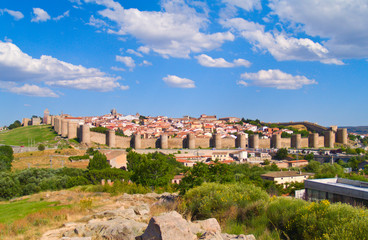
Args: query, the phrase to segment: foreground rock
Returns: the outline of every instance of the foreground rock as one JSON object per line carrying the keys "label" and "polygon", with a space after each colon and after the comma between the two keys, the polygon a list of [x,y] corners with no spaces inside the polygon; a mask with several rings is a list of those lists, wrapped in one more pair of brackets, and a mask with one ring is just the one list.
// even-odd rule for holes
{"label": "foreground rock", "polygon": [[197,221],[193,223],[186,220],[178,213],[174,211],[172,211],[159,216],[153,217],[150,221],[147,228],[144,233],[140,236],[136,237],[136,240],[170,240],[174,239],[179,240],[194,240],[198,239],[199,234],[201,236],[200,239],[207,240],[256,240],[253,235],[238,235],[222,234],[220,226],[216,219],[213,218],[202,221]]}
{"label": "foreground rock", "polygon": [[[150,206],[167,204],[171,204],[175,197],[164,195],[155,195],[151,194],[146,196],[125,194],[118,199],[114,205],[105,208],[91,215],[85,216],[77,222],[72,222],[64,224],[62,228],[49,231],[42,236],[41,240],[87,240],[98,239],[121,240],[194,240],[198,239],[209,240],[255,240],[254,235],[232,235],[221,232],[221,227],[215,218],[211,218],[206,220],[191,222],[184,219],[180,214],[175,211],[167,212],[151,218],[147,224],[150,214]],[[147,197],[150,201],[146,202],[143,200]],[[152,205],[152,199],[157,200]]]}

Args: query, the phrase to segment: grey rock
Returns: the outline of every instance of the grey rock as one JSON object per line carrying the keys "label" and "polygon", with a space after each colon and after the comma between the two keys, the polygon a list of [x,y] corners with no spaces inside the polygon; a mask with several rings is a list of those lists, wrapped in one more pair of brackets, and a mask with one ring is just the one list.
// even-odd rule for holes
{"label": "grey rock", "polygon": [[198,239],[196,235],[192,233],[189,223],[184,219],[182,217],[178,212],[172,211],[159,216],[153,217],[151,219],[146,230],[143,235],[136,237],[136,240],[170,240],[174,239],[179,240],[193,240]]}

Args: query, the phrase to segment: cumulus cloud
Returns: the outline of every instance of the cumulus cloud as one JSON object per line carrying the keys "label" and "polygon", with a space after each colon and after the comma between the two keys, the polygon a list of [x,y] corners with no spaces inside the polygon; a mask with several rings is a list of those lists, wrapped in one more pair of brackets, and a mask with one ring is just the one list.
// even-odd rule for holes
{"label": "cumulus cloud", "polygon": [[53,18],[53,20],[57,21],[65,17],[68,17],[69,15],[69,10],[63,13],[63,14]]}
{"label": "cumulus cloud", "polygon": [[[80,65],[75,65],[65,62],[59,60],[50,56],[43,55],[38,59],[33,58],[20,50],[15,44],[7,42],[0,42],[0,85],[5,88],[14,93],[31,95],[31,92],[39,92],[41,96],[48,95],[52,97],[53,93],[44,88],[35,88],[35,83],[59,87],[90,90],[101,91],[110,91],[121,86],[118,81],[121,77],[112,77],[96,68],[87,68]],[[17,86],[22,83],[26,84],[22,87]],[[29,84],[31,82],[34,84]]]}
{"label": "cumulus cloud", "polygon": [[169,57],[188,58],[190,53],[197,53],[206,50],[211,50],[220,47],[226,41],[233,41],[234,37],[232,33],[228,32],[218,32],[210,34],[205,33],[206,28],[209,21],[206,14],[198,13],[195,8],[186,4],[184,0],[177,0],[173,1],[165,0],[161,1],[162,7],[162,11],[141,11],[133,8],[127,9],[123,8],[119,3],[111,0],[84,0],[87,2],[93,2],[106,7],[106,9],[99,11],[100,15],[115,23],[119,27],[116,29],[109,29],[109,33],[121,35],[131,35],[143,43],[145,52],[153,51],[165,57]]}
{"label": "cumulus cloud", "polygon": [[163,80],[169,87],[178,88],[195,88],[195,82],[192,80],[185,78],[181,78],[177,76],[173,75],[168,75],[168,76],[163,78]]}
{"label": "cumulus cloud", "polygon": [[315,80],[306,78],[305,76],[296,75],[296,76],[290,75],[292,74],[285,73],[277,69],[272,69],[268,70],[261,70],[256,73],[243,73],[241,76],[242,80],[237,83],[244,86],[254,85],[261,87],[269,87],[279,89],[287,89],[292,90],[301,88],[305,85],[318,84]]}
{"label": "cumulus cloud", "polygon": [[46,11],[40,8],[33,8],[33,13],[34,15],[32,19],[31,18],[31,22],[43,22],[49,20],[50,20],[51,17],[50,16]]}
{"label": "cumulus cloud", "polygon": [[43,97],[59,97],[59,95],[58,95],[48,88],[43,88],[36,85],[32,85],[26,84],[20,87],[13,87],[8,89],[8,91],[14,93],[22,95],[30,96]]}
{"label": "cumulus cloud", "polygon": [[203,54],[200,55],[195,57],[198,61],[200,65],[207,67],[229,68],[240,66],[248,67],[252,64],[250,62],[244,59],[236,59],[231,62],[226,61],[224,58],[217,58],[215,59],[207,55]]}
{"label": "cumulus cloud", "polygon": [[124,64],[132,70],[136,65],[134,60],[131,57],[127,56],[116,56],[116,61],[120,62]]}
{"label": "cumulus cloud", "polygon": [[317,36],[326,39],[323,44],[330,50],[331,55],[338,58],[364,58],[368,57],[368,24],[368,1],[326,0],[322,1],[316,0],[305,1],[283,0],[272,0],[269,6],[272,10],[274,14],[278,16],[286,25],[288,22],[290,27],[294,27],[300,29],[310,36]]}
{"label": "cumulus cloud", "polygon": [[7,13],[12,16],[15,20],[19,20],[25,17],[24,16],[22,13],[23,12],[11,10],[4,8],[6,9],[0,9],[0,14]]}
{"label": "cumulus cloud", "polygon": [[277,32],[266,32],[263,25],[245,20],[241,18],[231,18],[233,19],[224,20],[220,21],[223,26],[228,27],[235,31],[239,32],[239,34],[250,42],[257,49],[262,50],[266,50],[279,61],[291,60],[308,61],[320,61],[321,63],[343,65],[343,62],[330,56],[328,49],[323,46],[319,43],[313,41],[307,38],[300,38],[290,37],[283,33]]}

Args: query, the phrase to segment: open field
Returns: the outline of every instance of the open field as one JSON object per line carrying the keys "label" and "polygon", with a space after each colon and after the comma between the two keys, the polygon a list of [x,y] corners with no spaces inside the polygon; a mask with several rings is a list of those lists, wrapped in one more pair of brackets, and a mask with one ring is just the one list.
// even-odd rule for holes
{"label": "open field", "polygon": [[[30,167],[41,168],[50,168],[50,166],[55,169],[56,168],[66,167],[75,168],[80,168],[85,169],[89,163],[88,161],[84,161],[70,162],[68,159],[69,156],[81,155],[85,155],[85,150],[71,149],[64,149],[60,150],[50,150],[31,152],[20,153],[14,154],[14,159],[12,163],[12,171],[25,169]],[[50,160],[52,160],[51,165]]]}
{"label": "open field", "polygon": [[4,204],[0,204],[0,223],[3,223],[8,224],[20,219],[21,219],[30,214],[36,212],[40,211],[44,209],[60,209],[66,206],[57,206],[58,202],[33,201],[22,200],[20,201],[12,202]]}
{"label": "open field", "polygon": [[20,127],[6,132],[0,133],[0,144],[12,145],[19,146],[30,146],[30,141],[32,138],[32,142],[37,146],[39,142],[40,143],[55,143],[54,139],[57,135],[51,127],[50,125],[41,125],[39,126],[34,126]]}

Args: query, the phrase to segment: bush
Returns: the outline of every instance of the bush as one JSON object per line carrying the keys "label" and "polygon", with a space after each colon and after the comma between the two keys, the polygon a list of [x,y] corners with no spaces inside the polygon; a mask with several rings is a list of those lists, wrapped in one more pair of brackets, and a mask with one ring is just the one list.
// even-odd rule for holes
{"label": "bush", "polygon": [[87,159],[90,159],[89,155],[84,155],[80,156],[70,156],[68,159],[71,161],[75,161]]}
{"label": "bush", "polygon": [[43,144],[39,144],[41,145],[38,145],[38,150],[40,151],[44,151],[45,150],[45,146]]}
{"label": "bush", "polygon": [[90,170],[100,170],[108,168],[111,168],[110,164],[107,161],[107,159],[105,155],[99,152],[96,152],[93,157],[90,161],[87,167]]}
{"label": "bush", "polygon": [[[260,188],[253,185],[248,185],[240,183],[227,184],[209,183],[205,183],[200,186],[190,190],[183,196],[183,203],[193,217],[193,219],[205,219],[214,216],[220,218],[226,217],[226,211],[233,207],[244,210],[252,204],[258,201],[263,202],[262,204],[257,204],[252,207],[256,208],[260,206],[263,208],[264,203],[268,201],[269,197],[267,193]],[[258,211],[263,211],[259,209]]]}
{"label": "bush", "polygon": [[336,203],[338,204],[330,204],[328,200],[324,200],[318,203],[292,199],[282,198],[278,198],[271,202],[267,210],[267,216],[269,219],[271,228],[275,227],[279,230],[289,239],[322,239],[349,239],[367,239],[366,231],[368,228],[368,212],[366,209],[356,208],[346,204]]}

